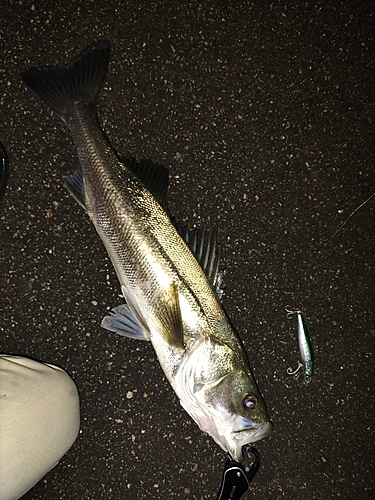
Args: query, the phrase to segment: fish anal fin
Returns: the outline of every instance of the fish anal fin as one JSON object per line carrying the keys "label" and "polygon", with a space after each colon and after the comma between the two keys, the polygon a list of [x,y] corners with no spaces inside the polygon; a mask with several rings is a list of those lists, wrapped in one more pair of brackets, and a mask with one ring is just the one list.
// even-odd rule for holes
{"label": "fish anal fin", "polygon": [[84,189],[84,185],[83,172],[80,166],[74,173],[68,176],[63,177],[64,182],[67,188],[70,193],[82,207],[86,210],[85,194]]}

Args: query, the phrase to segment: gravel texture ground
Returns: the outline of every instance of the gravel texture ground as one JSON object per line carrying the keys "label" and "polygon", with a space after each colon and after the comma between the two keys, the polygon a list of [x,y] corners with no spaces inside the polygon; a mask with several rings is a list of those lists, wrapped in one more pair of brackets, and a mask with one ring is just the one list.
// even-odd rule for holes
{"label": "gravel texture ground", "polygon": [[[374,160],[374,4],[369,1],[326,2],[194,1],[84,1],[36,2],[3,0],[0,19],[0,138],[10,155],[10,182],[0,207],[0,313],[1,351],[26,355],[64,367],[77,383],[81,397],[82,425],[78,440],[57,466],[26,495],[23,500],[150,499],[215,499],[220,481],[225,454],[185,414],[164,377],[151,345],[122,338],[101,329],[100,322],[107,310],[121,302],[119,287],[111,264],[91,222],[63,186],[61,176],[76,169],[77,160],[68,129],[23,86],[18,73],[30,66],[62,65],[95,40],[104,38],[112,40],[112,60],[99,105],[100,120],[116,151],[154,160],[170,168],[169,206],[179,221],[192,227],[217,222],[226,273],[226,309],[244,342],[275,428],[273,434],[256,445],[263,461],[246,499],[371,499],[375,498],[374,442],[375,318],[374,198],[358,210],[332,240],[328,241],[348,216],[375,191]],[[286,374],[287,367],[298,364],[297,323],[286,319],[285,305],[303,309],[317,358],[313,382],[305,388]]]}

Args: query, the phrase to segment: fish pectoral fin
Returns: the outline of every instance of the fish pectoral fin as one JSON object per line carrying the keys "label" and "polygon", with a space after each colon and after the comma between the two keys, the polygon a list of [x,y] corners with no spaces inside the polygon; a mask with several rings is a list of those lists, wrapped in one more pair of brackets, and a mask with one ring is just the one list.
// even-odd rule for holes
{"label": "fish pectoral fin", "polygon": [[82,207],[86,210],[86,205],[84,187],[83,172],[80,166],[74,173],[69,176],[64,176],[63,179],[65,184],[67,188],[70,193]]}
{"label": "fish pectoral fin", "polygon": [[108,330],[133,339],[150,341],[148,333],[138,320],[127,304],[122,304],[114,308],[110,313],[110,315],[106,316],[102,319],[101,326]]}
{"label": "fish pectoral fin", "polygon": [[159,293],[155,299],[154,304],[155,316],[158,318],[163,336],[168,344],[184,349],[184,343],[183,326],[179,301],[179,297],[177,285],[172,283],[168,288],[161,291]]}

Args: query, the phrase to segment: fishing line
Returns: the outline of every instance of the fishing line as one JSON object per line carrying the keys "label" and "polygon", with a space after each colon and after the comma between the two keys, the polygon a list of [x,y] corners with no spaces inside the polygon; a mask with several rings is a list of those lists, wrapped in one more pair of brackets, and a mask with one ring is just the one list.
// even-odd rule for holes
{"label": "fishing line", "polygon": [[307,273],[317,261],[327,247],[333,240],[336,236],[352,217],[358,211],[375,196],[375,192],[374,191],[369,197],[353,210],[350,214],[339,226],[333,234],[329,239],[318,252],[317,255],[310,264],[306,270],[304,274],[304,277]]}
{"label": "fishing line", "polygon": [[[304,385],[307,385],[312,379],[314,368],[314,357],[310,339],[304,318],[302,312],[299,310],[294,310],[290,309],[290,306],[286,306],[287,318],[290,319],[293,314],[296,314],[298,318],[298,342],[299,346],[300,360],[295,371],[288,367],[287,373],[297,379],[302,371],[304,374]],[[351,212],[347,218],[341,223],[333,234],[323,246],[306,270],[303,276],[305,276],[321,256],[324,251],[336,236],[353,216],[357,212],[375,196],[375,192],[374,192]]]}

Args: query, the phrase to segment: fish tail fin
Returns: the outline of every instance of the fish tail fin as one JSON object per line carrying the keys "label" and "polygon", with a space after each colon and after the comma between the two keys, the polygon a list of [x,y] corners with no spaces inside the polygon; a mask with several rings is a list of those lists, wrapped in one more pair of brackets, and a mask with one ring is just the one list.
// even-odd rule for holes
{"label": "fish tail fin", "polygon": [[74,60],[68,65],[61,67],[31,68],[20,74],[22,79],[29,89],[41,99],[46,104],[65,122],[68,109],[73,105],[81,104],[95,106],[96,98],[102,87],[109,63],[110,55],[110,41],[100,41],[88,47]]}

